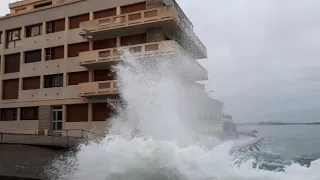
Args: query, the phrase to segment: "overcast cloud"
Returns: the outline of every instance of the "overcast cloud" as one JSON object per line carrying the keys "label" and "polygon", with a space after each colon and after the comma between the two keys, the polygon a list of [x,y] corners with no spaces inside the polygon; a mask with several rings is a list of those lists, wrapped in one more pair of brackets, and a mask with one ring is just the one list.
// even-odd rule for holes
{"label": "overcast cloud", "polygon": [[[234,116],[235,121],[257,121],[261,120],[270,121],[320,121],[320,18],[320,0],[177,0],[194,25],[197,34],[207,47],[209,59],[200,61],[208,70],[211,77],[206,89],[216,91],[211,96],[224,102],[226,106],[226,111]],[[2,15],[8,13],[7,4],[16,0],[0,0],[0,11]]]}

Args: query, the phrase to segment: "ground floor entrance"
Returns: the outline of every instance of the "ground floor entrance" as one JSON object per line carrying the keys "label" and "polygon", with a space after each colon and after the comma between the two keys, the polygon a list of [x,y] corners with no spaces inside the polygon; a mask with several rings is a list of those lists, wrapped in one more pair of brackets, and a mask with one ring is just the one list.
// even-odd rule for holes
{"label": "ground floor entrance", "polygon": [[62,107],[54,107],[52,111],[52,128],[53,132],[58,132],[62,130],[63,128],[63,111]]}

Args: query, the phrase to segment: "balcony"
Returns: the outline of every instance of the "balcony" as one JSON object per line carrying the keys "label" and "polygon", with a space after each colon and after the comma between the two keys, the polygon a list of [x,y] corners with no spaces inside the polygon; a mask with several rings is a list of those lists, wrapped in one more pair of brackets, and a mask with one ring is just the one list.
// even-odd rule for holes
{"label": "balcony", "polygon": [[126,34],[130,34],[130,32],[142,32],[149,28],[157,27],[161,27],[164,29],[166,36],[176,40],[194,57],[198,59],[202,59],[207,57],[207,49],[198,38],[193,31],[192,27],[189,27],[186,19],[181,17],[177,10],[174,6],[164,6],[164,7],[134,12],[111,17],[93,20],[80,23],[80,27],[83,31],[79,34],[88,39],[92,40],[117,36]]}
{"label": "balcony", "polygon": [[[79,65],[85,67],[89,69],[94,69],[103,67],[104,68],[108,68],[115,63],[121,60],[121,57],[120,48],[111,48],[109,49],[104,49],[100,50],[92,51],[81,52],[79,56],[80,56],[80,60]],[[164,55],[176,51],[176,47],[179,46],[175,41],[159,41],[161,42],[157,42],[141,44],[129,46],[121,47],[121,49],[126,50],[128,50],[135,57],[146,57]]]}
{"label": "balcony", "polygon": [[119,90],[118,86],[117,81],[103,81],[99,82],[91,82],[79,84],[79,96],[84,97],[101,96],[110,95],[114,95],[119,94]]}
{"label": "balcony", "polygon": [[[126,50],[130,52],[133,57],[139,59],[146,59],[154,57],[160,57],[162,61],[168,60],[173,62],[176,61],[186,60],[189,61],[189,67],[187,67],[185,75],[188,79],[195,81],[206,80],[208,79],[208,74],[207,70],[200,65],[197,61],[189,57],[187,52],[176,42],[172,40],[167,41],[163,41],[150,43],[141,44],[130,46],[121,47],[122,50]],[[80,60],[79,65],[83,66],[89,69],[93,69],[110,68],[112,65],[121,60],[120,52],[120,48],[112,48],[106,49],[93,51],[89,51],[80,53]]]}
{"label": "balcony", "polygon": [[91,51],[82,52],[79,54],[80,60],[79,65],[85,67],[89,69],[94,69],[102,67],[108,68],[109,67],[120,60],[120,53],[119,48],[109,48],[111,49],[107,49]]}

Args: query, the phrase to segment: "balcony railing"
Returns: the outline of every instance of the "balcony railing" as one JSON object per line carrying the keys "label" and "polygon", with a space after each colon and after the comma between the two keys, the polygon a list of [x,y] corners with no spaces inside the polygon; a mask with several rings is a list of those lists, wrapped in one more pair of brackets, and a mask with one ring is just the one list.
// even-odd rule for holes
{"label": "balcony railing", "polygon": [[107,81],[95,82],[91,82],[79,84],[79,90],[80,88],[79,96],[83,97],[90,96],[106,95],[113,94],[118,94],[119,92],[118,82],[114,80],[112,81]]}
{"label": "balcony railing", "polygon": [[91,51],[82,52],[79,54],[81,61],[80,59],[79,65],[87,67],[88,66],[94,65],[96,64],[107,63],[116,61],[120,60],[120,52],[118,48],[112,48],[108,49],[105,49],[101,50]]}
{"label": "balcony railing", "polygon": [[179,46],[175,41],[159,41],[161,42],[156,42],[140,44],[136,45],[129,46],[125,46],[120,48],[115,48],[105,49],[93,51],[81,52],[79,56],[80,56],[80,61],[79,63],[81,66],[90,67],[97,64],[100,66],[103,64],[107,64],[111,62],[117,61],[121,59],[121,55],[120,51],[122,50],[126,50],[132,54],[134,56],[160,55],[163,54],[170,52],[177,51],[176,47],[180,47]]}
{"label": "balcony railing", "polygon": [[207,79],[208,73],[206,69],[193,59],[188,56],[188,53],[175,41],[170,40],[168,41],[164,41],[148,43],[140,44],[131,46],[127,46],[119,48],[114,48],[83,52],[80,53],[80,60],[79,64],[89,69],[104,68],[108,68],[112,64],[117,61],[121,60],[120,50],[131,52],[129,54],[135,58],[145,58],[160,57],[160,58],[164,55],[174,55],[177,57],[184,59],[189,59],[190,61],[194,61],[192,69],[191,69],[193,73],[203,74],[202,80]]}
{"label": "balcony railing", "polygon": [[173,18],[175,10],[174,7],[170,6],[166,6],[159,8],[140,11],[110,17],[93,20],[80,23],[80,28],[90,32],[91,31],[102,31],[107,30],[133,25],[140,23],[147,23],[147,22],[160,20],[168,18]]}
{"label": "balcony railing", "polygon": [[196,35],[193,31],[193,27],[189,24],[187,19],[183,18],[183,16],[179,14],[178,10],[173,6],[163,6],[163,7],[134,12],[105,18],[88,21],[80,23],[80,28],[85,30],[79,34],[85,37],[94,37],[96,33],[103,32],[109,30],[125,27],[141,24],[153,23],[162,21],[167,20],[174,20],[181,30],[183,30],[206,56],[207,50],[204,45]]}

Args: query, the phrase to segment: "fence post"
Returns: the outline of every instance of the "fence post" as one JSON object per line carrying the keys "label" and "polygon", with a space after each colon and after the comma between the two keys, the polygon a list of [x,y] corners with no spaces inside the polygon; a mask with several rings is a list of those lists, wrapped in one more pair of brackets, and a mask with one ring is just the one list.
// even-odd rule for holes
{"label": "fence post", "polygon": [[52,139],[52,145],[54,145],[54,134],[51,135]]}
{"label": "fence post", "polygon": [[67,146],[69,141],[68,138],[69,140],[69,134],[68,136],[69,132],[68,134],[69,130],[67,128],[66,133],[67,138],[66,136],[67,140]]}

